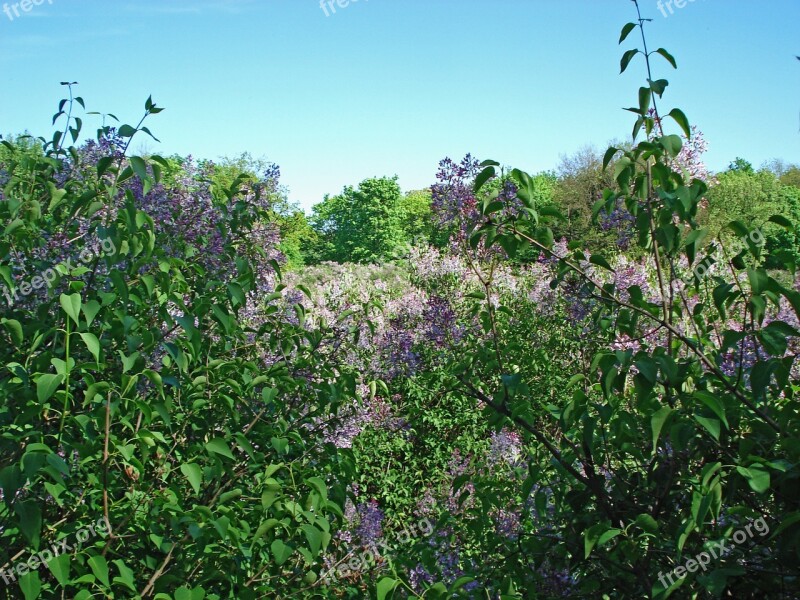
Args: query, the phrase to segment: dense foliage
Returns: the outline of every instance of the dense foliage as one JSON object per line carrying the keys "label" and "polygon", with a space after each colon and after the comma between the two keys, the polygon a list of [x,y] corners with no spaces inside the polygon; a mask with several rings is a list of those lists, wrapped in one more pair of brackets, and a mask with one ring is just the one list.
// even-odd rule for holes
{"label": "dense foliage", "polygon": [[800,592],[800,414],[798,398],[800,211],[797,167],[777,161],[760,169],[739,158],[725,172],[711,173],[702,160],[708,143],[680,109],[660,110],[669,82],[652,74],[677,62],[665,48],[648,51],[643,17],[623,27],[620,43],[639,32],[643,48],[624,52],[621,70],[641,61],[648,76],[637,96],[632,139],[601,154],[587,146],[552,171],[533,174],[472,157],[442,160],[431,188],[403,193],[394,177],[368,179],[318,203],[309,219],[287,200],[277,165],[245,155],[212,163],[187,157],[131,156],[133,138],[152,134],[144,122],[162,110],[148,98],[139,124],[103,128],[81,144],[83,98],[71,96],[60,103],[53,138],[12,137],[0,143],[0,474],[0,596],[16,598],[472,598],[796,598]]}
{"label": "dense foliage", "polygon": [[318,235],[318,243],[311,247],[309,260],[315,262],[325,261],[373,263],[394,257],[412,242],[426,243],[432,238],[431,209],[429,195],[424,191],[413,191],[403,195],[395,177],[389,178],[366,179],[356,189],[348,185],[338,196],[328,197],[314,208],[311,224]]}

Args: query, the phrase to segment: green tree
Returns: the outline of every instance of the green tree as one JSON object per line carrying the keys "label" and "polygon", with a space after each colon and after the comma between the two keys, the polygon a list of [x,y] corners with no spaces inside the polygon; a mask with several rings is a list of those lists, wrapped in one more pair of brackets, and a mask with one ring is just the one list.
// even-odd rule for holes
{"label": "green tree", "polygon": [[769,268],[783,268],[784,259],[788,254],[796,263],[800,263],[800,214],[800,187],[789,185],[781,185],[779,199],[781,208],[779,213],[792,223],[794,229],[788,229],[771,225],[767,225],[766,246],[769,255],[765,266]]}
{"label": "green tree", "polygon": [[750,173],[754,172],[754,168],[750,162],[740,157],[737,157],[730,163],[728,169],[729,171]]}
{"label": "green tree", "polygon": [[783,174],[780,178],[781,183],[788,186],[793,186],[800,189],[800,167],[796,166],[793,166]]}
{"label": "green tree", "polygon": [[402,198],[400,204],[400,217],[405,237],[413,243],[423,242],[428,244],[434,232],[430,189],[409,191]]}
{"label": "green tree", "polygon": [[763,224],[772,214],[779,214],[782,202],[781,193],[782,186],[774,174],[768,171],[756,172],[741,165],[718,175],[718,184],[712,187],[707,194],[707,203],[705,214],[700,217],[709,228],[709,233],[715,237],[721,233],[731,221],[738,220],[747,223]]}
{"label": "green tree", "polygon": [[358,185],[358,189],[347,185],[340,194],[332,197],[326,196],[322,203],[314,206],[311,224],[319,239],[313,253],[314,260],[321,261],[329,260],[339,262],[377,262],[387,258],[409,241],[404,226],[404,206],[403,197],[396,177],[369,178]]}
{"label": "green tree", "polygon": [[782,215],[796,228],[800,227],[800,189],[790,185],[784,185],[771,170],[756,171],[745,168],[738,168],[719,174],[717,185],[711,188],[706,197],[707,203],[699,219],[708,229],[712,239],[720,236],[730,238],[733,234],[727,226],[734,221],[740,221],[750,227],[758,227],[763,233],[768,256],[766,266],[770,268],[780,268],[787,253],[796,259],[800,257],[800,239],[796,233],[768,221],[772,215]]}
{"label": "green tree", "polygon": [[563,156],[557,171],[558,178],[552,190],[554,202],[565,217],[563,222],[554,227],[554,233],[557,238],[564,237],[571,241],[582,241],[588,249],[604,249],[616,246],[614,236],[598,231],[592,222],[592,210],[595,203],[602,198],[603,191],[613,185],[613,171],[603,170],[603,157],[596,148],[588,146],[581,149],[571,156]]}

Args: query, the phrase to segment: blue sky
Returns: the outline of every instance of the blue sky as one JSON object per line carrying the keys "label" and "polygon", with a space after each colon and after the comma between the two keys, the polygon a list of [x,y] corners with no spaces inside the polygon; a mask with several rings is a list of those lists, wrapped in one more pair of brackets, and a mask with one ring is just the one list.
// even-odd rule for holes
{"label": "blue sky", "polygon": [[[13,20],[0,11],[0,132],[50,134],[50,117],[63,92],[59,81],[75,80],[89,110],[113,113],[135,125],[148,95],[167,109],[147,123],[162,143],[147,142],[146,150],[215,159],[247,151],[280,164],[291,197],[307,208],[327,194],[372,176],[398,175],[403,189],[419,189],[432,183],[439,159],[473,154],[532,171],[555,168],[561,156],[590,143],[604,149],[610,141],[628,136],[634,120],[620,108],[633,105],[644,76],[643,64],[637,62],[622,77],[618,74],[621,51],[633,46],[633,36],[621,48],[617,44],[620,28],[636,15],[630,0],[357,0],[326,15],[317,0],[47,0]],[[724,169],[735,156],[743,156],[758,165],[774,157],[800,163],[800,45],[798,0],[693,0],[663,16],[655,0],[641,0],[642,12],[653,19],[649,27],[650,45],[666,47],[678,58],[678,71],[659,61],[654,76],[671,80],[662,107],[680,106],[703,131],[710,145],[707,162],[715,170]],[[92,131],[98,123],[89,117],[86,124]]]}

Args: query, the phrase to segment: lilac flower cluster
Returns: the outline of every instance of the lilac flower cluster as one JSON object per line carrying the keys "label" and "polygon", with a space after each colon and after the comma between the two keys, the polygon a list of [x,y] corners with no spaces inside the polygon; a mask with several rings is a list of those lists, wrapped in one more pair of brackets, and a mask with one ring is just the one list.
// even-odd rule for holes
{"label": "lilac flower cluster", "polygon": [[[428,542],[433,550],[436,562],[436,573],[430,573],[422,564],[418,564],[409,572],[409,583],[413,590],[418,593],[422,592],[426,586],[436,581],[441,581],[449,585],[466,574],[461,562],[458,539],[452,531],[442,530],[433,534]],[[476,580],[466,584],[463,588],[466,592],[473,592],[480,586]],[[470,567],[470,572],[474,571],[473,565],[464,565]]]}
{"label": "lilac flower cluster", "polygon": [[522,443],[520,435],[517,431],[513,431],[505,428],[498,432],[493,430],[490,437],[490,445],[487,460],[488,464],[493,466],[503,464],[511,467],[515,467],[521,465],[522,451]]}
{"label": "lilac flower cluster", "polygon": [[368,386],[364,384],[359,384],[358,391],[360,398],[352,399],[341,408],[336,418],[322,423],[325,441],[334,445],[338,448],[352,448],[354,440],[368,427],[381,428],[401,433],[401,435],[408,435],[408,424],[401,416],[397,416],[396,408],[402,398],[398,395],[393,396],[390,401],[380,396],[371,397]]}
{"label": "lilac flower cluster", "polygon": [[477,201],[472,188],[472,182],[480,171],[480,162],[469,154],[460,163],[456,163],[450,158],[443,159],[439,164],[439,169],[436,175],[437,183],[431,188],[432,194],[432,209],[440,225],[447,226],[455,225],[463,230],[467,225],[475,222],[478,216]]}
{"label": "lilac flower cluster", "polygon": [[689,179],[698,179],[709,185],[717,183],[715,177],[711,174],[703,160],[702,157],[708,150],[708,143],[705,139],[703,133],[699,130],[697,126],[692,126],[691,130],[692,134],[690,139],[683,136],[683,145],[680,152],[673,162],[673,168],[686,174]]}
{"label": "lilac flower cluster", "polygon": [[457,324],[457,317],[450,303],[442,297],[436,296],[432,296],[428,301],[423,318],[427,325],[424,334],[425,338],[437,347],[441,348],[450,344],[454,344],[459,342],[463,336],[464,330],[463,326]]}
{"label": "lilac flower cluster", "polygon": [[4,188],[10,180],[11,176],[10,172],[6,169],[2,163],[0,163],[0,201],[6,201]]}
{"label": "lilac flower cluster", "polygon": [[376,500],[371,500],[366,503],[360,504],[357,508],[358,520],[358,524],[355,530],[355,535],[362,545],[367,546],[375,545],[379,541],[383,535],[383,531],[382,526],[385,515],[380,509]]}
{"label": "lilac flower cluster", "polygon": [[635,224],[635,217],[623,206],[618,202],[617,206],[610,213],[604,210],[600,212],[598,219],[599,227],[604,231],[609,232],[613,231],[616,238],[616,243],[620,250],[627,250],[636,233]]}
{"label": "lilac flower cluster", "polygon": [[[684,174],[688,180],[698,179],[710,186],[716,184],[716,178],[712,175],[701,157],[708,151],[708,143],[697,126],[691,126],[691,137],[687,138],[685,134],[681,134],[683,144],[680,152],[670,165],[673,169]],[[655,119],[657,125],[652,135],[661,135],[661,124],[663,120],[656,117],[655,109],[650,108],[647,115]]]}

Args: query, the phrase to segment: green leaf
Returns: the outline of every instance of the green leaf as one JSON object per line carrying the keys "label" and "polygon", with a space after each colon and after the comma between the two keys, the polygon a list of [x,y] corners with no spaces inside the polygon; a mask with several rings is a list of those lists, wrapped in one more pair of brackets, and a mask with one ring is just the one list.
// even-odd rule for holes
{"label": "green leaf", "polygon": [[235,459],[227,443],[224,439],[220,438],[215,438],[207,443],[205,447],[210,453],[214,453],[223,456],[232,460]]}
{"label": "green leaf", "polygon": [[737,467],[737,472],[747,479],[750,486],[756,493],[762,493],[768,490],[770,486],[770,475],[767,471],[754,467],[749,468]]}
{"label": "green leaf", "polygon": [[662,79],[654,81],[650,81],[650,88],[657,96],[661,97],[669,84],[668,80]]}
{"label": "green leaf", "polygon": [[655,533],[658,529],[658,523],[651,515],[647,514],[640,514],[634,523],[644,531],[648,533]]}
{"label": "green leaf", "polygon": [[497,212],[503,209],[504,205],[501,201],[494,201],[496,202],[491,202],[484,206],[483,213],[485,215],[489,215],[495,212]]}
{"label": "green leaf", "polygon": [[635,28],[637,24],[628,22],[622,29],[618,44],[620,44],[625,41],[625,40]]}
{"label": "green leaf", "polygon": [[24,337],[22,326],[20,322],[13,319],[5,319],[5,318],[0,321],[7,330],[12,341],[15,345],[19,346],[23,345]]}
{"label": "green leaf", "polygon": [[615,155],[619,152],[619,149],[615,147],[609,147],[604,156],[603,165],[603,170],[607,169],[608,166],[613,159]]}
{"label": "green leaf", "polygon": [[32,500],[27,500],[24,502],[18,502],[13,506],[19,520],[19,528],[25,538],[34,548],[38,547],[41,536],[42,528],[42,511],[38,504]]}
{"label": "green leaf", "polygon": [[324,481],[319,477],[314,476],[306,480],[307,483],[318,492],[323,499],[327,497],[327,489]]}
{"label": "green leaf", "polygon": [[95,300],[91,300],[81,306],[82,310],[87,321],[87,325],[91,326],[91,325],[101,308],[100,304]]}
{"label": "green leaf", "polygon": [[132,137],[138,131],[131,126],[126,124],[120,127],[117,132],[120,137]]}
{"label": "green leaf", "polygon": [[607,530],[607,525],[601,523],[597,523],[585,531],[584,534],[585,558],[588,558],[603,532]]}
{"label": "green leaf", "polygon": [[400,582],[390,577],[385,577],[379,581],[377,585],[377,600],[385,600],[385,599],[389,593],[396,589]]}
{"label": "green leaf", "polygon": [[37,392],[37,398],[40,404],[45,403],[48,399],[52,397],[64,380],[64,375],[60,374],[44,374],[39,377],[36,382]]}
{"label": "green leaf", "polygon": [[767,352],[772,356],[781,357],[785,354],[788,346],[788,339],[792,337],[797,337],[798,333],[795,329],[786,323],[781,321],[774,321],[757,332],[757,336],[764,346]]}
{"label": "green leaf", "polygon": [[622,58],[620,63],[621,69],[620,73],[624,73],[629,65],[631,60],[640,52],[638,49],[633,49],[625,52]]}
{"label": "green leaf", "polygon": [[98,178],[102,176],[110,167],[114,161],[114,156],[106,156],[99,159],[96,166]]}
{"label": "green leaf", "polygon": [[597,548],[603,545],[610,540],[622,533],[622,529],[610,529],[603,533],[598,539],[597,544]]}
{"label": "green leaf", "polygon": [[182,372],[187,372],[189,367],[189,360],[186,354],[178,345],[171,342],[169,342],[163,345],[168,353]]}
{"label": "green leaf", "polygon": [[595,254],[590,257],[589,261],[590,263],[601,267],[611,272],[615,272],[604,256]]}
{"label": "green leaf", "polygon": [[179,588],[175,591],[174,598],[176,600],[193,600],[193,595],[191,591],[188,587],[184,586]]}
{"label": "green leaf", "polygon": [[110,588],[111,586],[109,578],[109,568],[106,559],[100,555],[94,555],[88,559],[88,563],[95,576],[106,588]]}
{"label": "green leaf", "polygon": [[669,135],[662,137],[660,141],[669,155],[673,158],[677,157],[679,155],[683,145],[683,143],[680,136],[674,135]]}
{"label": "green leaf", "polygon": [[452,584],[448,591],[451,595],[458,591],[465,585],[475,580],[475,578],[470,576],[461,576]]}
{"label": "green leaf", "polygon": [[185,463],[181,465],[180,469],[182,473],[187,479],[194,490],[195,494],[199,494],[201,485],[203,478],[202,468],[198,465],[193,463]]}
{"label": "green leaf", "polygon": [[271,551],[275,558],[277,564],[281,565],[286,562],[293,552],[292,548],[279,539],[275,539],[271,545]]}
{"label": "green leaf", "polygon": [[122,362],[123,369],[122,373],[126,373],[132,369],[133,369],[139,357],[139,353],[135,352],[129,356],[124,355],[121,350],[118,350],[118,354],[120,355]]}
{"label": "green leaf", "polygon": [[762,294],[767,287],[769,282],[769,278],[766,270],[749,268],[747,271],[748,278],[750,282],[753,294]]}
{"label": "green leaf", "polygon": [[25,575],[19,578],[19,584],[26,600],[35,600],[40,597],[41,589],[41,583],[38,571],[30,571]]}
{"label": "green leaf", "polygon": [[642,116],[646,116],[651,104],[652,96],[652,92],[649,88],[645,87],[641,87],[639,91],[639,112]]}
{"label": "green leaf", "polygon": [[689,121],[685,114],[680,109],[675,108],[667,115],[674,119],[681,128],[686,137],[689,138],[691,137],[691,129]]}
{"label": "green leaf", "polygon": [[60,554],[49,561],[47,564],[48,569],[52,572],[59,584],[64,587],[68,585],[69,581],[69,576],[71,564],[71,556],[68,554]]}
{"label": "green leaf", "polygon": [[261,524],[255,533],[252,539],[253,544],[261,538],[268,532],[276,527],[281,522],[274,518],[270,518]]}
{"label": "green leaf", "polygon": [[698,415],[694,415],[694,419],[699,423],[713,436],[716,441],[719,441],[720,433],[721,430],[720,423],[717,419],[706,418]]}
{"label": "green leaf", "polygon": [[794,230],[794,224],[790,220],[785,217],[781,215],[773,215],[767,220],[777,224],[789,230]]}
{"label": "green leaf", "polygon": [[653,452],[657,450],[657,445],[660,433],[666,421],[674,411],[669,406],[664,406],[651,416],[651,424],[653,435]]}
{"label": "green leaf", "polygon": [[638,50],[629,50],[624,54],[622,55],[622,59],[619,64],[620,69],[619,73],[624,73],[634,56],[640,53]]}
{"label": "green leaf", "polygon": [[242,306],[246,303],[246,299],[244,291],[240,285],[236,283],[229,283],[228,286],[228,291],[232,302],[232,306],[235,308]]}
{"label": "green leaf", "polygon": [[280,454],[287,454],[289,447],[289,441],[285,438],[272,437],[270,441],[274,449]]}
{"label": "green leaf", "polygon": [[312,554],[316,556],[319,552],[321,547],[322,539],[320,530],[311,525],[303,525],[301,528],[309,544]]}
{"label": "green leaf", "polygon": [[76,325],[79,325],[79,318],[81,306],[81,295],[76,293],[71,295],[61,294],[60,299],[60,305],[68,316],[74,321]]}
{"label": "green leaf", "polygon": [[89,351],[95,359],[95,361],[99,363],[100,349],[100,344],[98,338],[94,334],[90,333],[81,333],[80,335],[83,340]]}
{"label": "green leaf", "polygon": [[66,195],[67,191],[63,189],[56,189],[54,185],[51,182],[48,186],[51,192],[51,202],[49,203],[48,210],[51,211],[61,203],[63,199]]}
{"label": "green leaf", "polygon": [[243,491],[240,487],[222,494],[219,497],[218,504],[223,505],[231,501],[239,499],[243,495]]}
{"label": "green leaf", "polygon": [[17,218],[7,225],[4,231],[4,235],[6,236],[13,232],[24,225],[24,220]]}
{"label": "green leaf", "polygon": [[487,182],[493,177],[494,177],[496,172],[494,166],[486,166],[477,176],[474,183],[474,191],[477,193],[483,186]]}
{"label": "green leaf", "polygon": [[714,412],[719,419],[725,424],[726,428],[730,427],[727,420],[725,408],[724,406],[717,397],[710,393],[705,391],[698,391],[693,395],[707,407]]}
{"label": "green leaf", "polygon": [[614,178],[618,180],[624,171],[628,170],[631,166],[631,160],[626,157],[622,157],[615,165],[615,169]]}
{"label": "green leaf", "polygon": [[230,525],[230,518],[223,516],[211,521],[221,540],[227,539]]}
{"label": "green leaf", "polygon": [[135,579],[133,571],[125,565],[124,561],[120,559],[112,561],[117,568],[120,574],[119,576],[114,578],[113,582],[122,584],[123,585],[132,591],[136,592],[137,590],[135,586]]}
{"label": "green leaf", "polygon": [[665,58],[673,67],[673,68],[677,69],[677,64],[675,59],[665,48],[660,48],[655,51],[655,53],[659,54]]}
{"label": "green leaf", "polygon": [[140,157],[136,156],[132,156],[129,160],[132,168],[139,179],[143,182],[149,179],[147,172],[147,166],[144,160]]}

